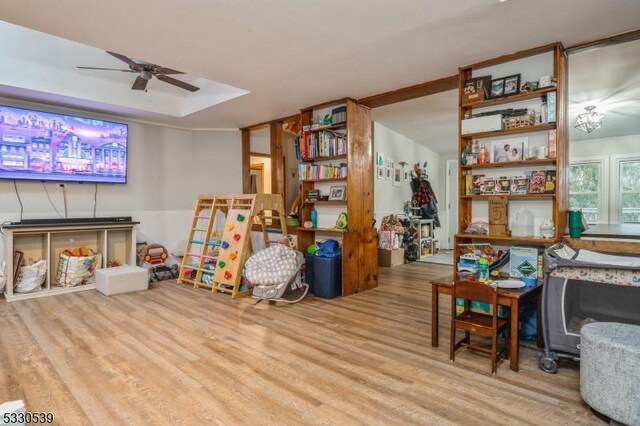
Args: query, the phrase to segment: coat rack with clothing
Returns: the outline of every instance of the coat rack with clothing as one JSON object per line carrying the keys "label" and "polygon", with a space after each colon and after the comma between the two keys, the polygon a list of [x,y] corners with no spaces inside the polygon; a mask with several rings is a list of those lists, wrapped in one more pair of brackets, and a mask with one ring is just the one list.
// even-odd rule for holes
{"label": "coat rack with clothing", "polygon": [[428,163],[425,161],[421,167],[419,163],[413,164],[412,177],[410,185],[413,192],[412,197],[412,204],[414,207],[414,212],[418,211],[419,207],[419,215],[424,219],[434,219],[434,227],[441,227],[438,216],[437,199],[434,191],[428,179],[428,175],[426,171]]}

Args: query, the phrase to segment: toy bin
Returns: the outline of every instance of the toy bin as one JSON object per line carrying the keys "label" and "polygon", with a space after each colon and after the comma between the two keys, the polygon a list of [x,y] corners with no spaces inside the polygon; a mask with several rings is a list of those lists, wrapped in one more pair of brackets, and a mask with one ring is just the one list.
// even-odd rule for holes
{"label": "toy bin", "polygon": [[313,269],[313,283],[314,295],[318,297],[330,299],[341,295],[341,258],[328,258],[315,256]]}

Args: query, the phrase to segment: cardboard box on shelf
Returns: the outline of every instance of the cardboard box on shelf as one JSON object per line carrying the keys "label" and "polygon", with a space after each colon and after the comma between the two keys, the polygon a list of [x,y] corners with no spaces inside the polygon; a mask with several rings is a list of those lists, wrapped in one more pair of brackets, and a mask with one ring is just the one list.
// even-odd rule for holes
{"label": "cardboard box on shelf", "polygon": [[400,265],[404,264],[404,251],[403,247],[398,249],[389,250],[385,249],[378,249],[378,265],[382,267],[391,267]]}

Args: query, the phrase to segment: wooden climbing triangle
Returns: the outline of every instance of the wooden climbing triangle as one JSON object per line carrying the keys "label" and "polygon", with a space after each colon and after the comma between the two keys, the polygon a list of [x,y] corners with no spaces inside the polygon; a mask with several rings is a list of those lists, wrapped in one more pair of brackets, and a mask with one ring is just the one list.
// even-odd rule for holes
{"label": "wooden climbing triangle", "polygon": [[[284,236],[287,234],[284,203],[280,194],[241,194],[239,195],[200,195],[196,204],[191,230],[186,245],[185,254],[182,260],[178,284],[189,283],[196,287],[210,287],[214,293],[218,291],[231,294],[233,298],[251,295],[252,289],[242,287],[242,278],[245,260],[255,251],[250,237],[252,231],[261,231],[264,247],[268,247],[273,241],[269,241],[269,233],[276,230]],[[222,232],[220,224],[215,222],[221,218],[217,211],[223,212],[225,216],[224,226]]]}

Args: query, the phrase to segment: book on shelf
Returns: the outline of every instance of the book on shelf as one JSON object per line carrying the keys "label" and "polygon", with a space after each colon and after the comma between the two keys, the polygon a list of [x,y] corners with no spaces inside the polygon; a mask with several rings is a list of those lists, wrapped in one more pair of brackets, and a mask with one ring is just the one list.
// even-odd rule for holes
{"label": "book on shelf", "polygon": [[465,177],[465,195],[468,196],[473,195],[473,180],[474,176],[470,174],[466,174]]}
{"label": "book on shelf", "polygon": [[309,130],[304,136],[302,140],[302,145],[301,149],[302,159],[311,159],[319,157],[330,157],[346,155],[347,151],[347,140],[345,131],[324,130],[319,132],[313,133]]}
{"label": "book on shelf", "polygon": [[299,164],[299,175],[301,180],[315,180],[330,179],[347,178],[347,167],[346,163],[340,163],[335,165],[330,163],[328,164]]}

